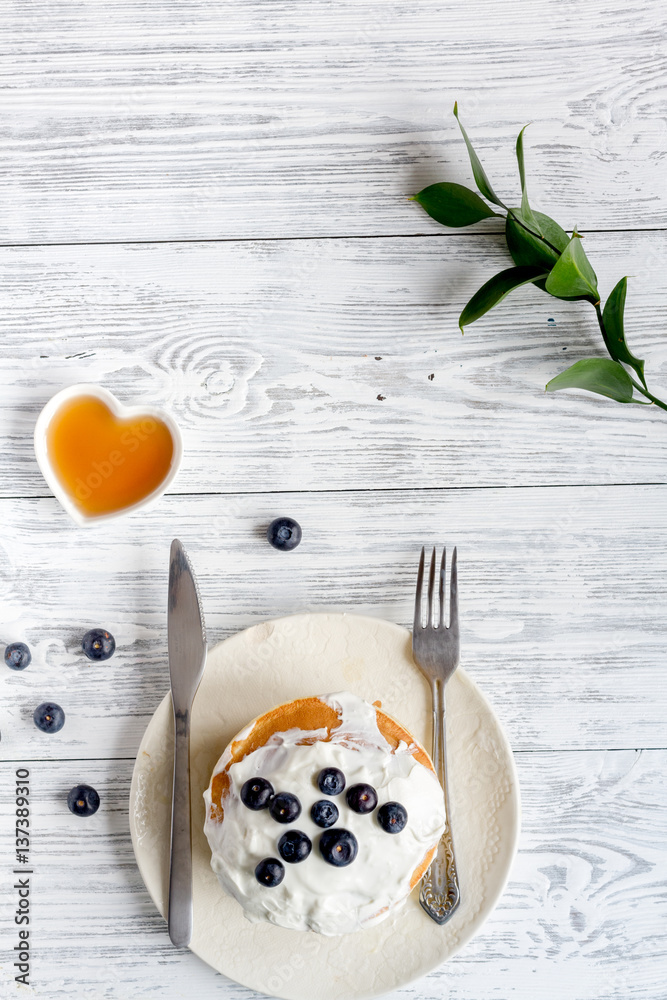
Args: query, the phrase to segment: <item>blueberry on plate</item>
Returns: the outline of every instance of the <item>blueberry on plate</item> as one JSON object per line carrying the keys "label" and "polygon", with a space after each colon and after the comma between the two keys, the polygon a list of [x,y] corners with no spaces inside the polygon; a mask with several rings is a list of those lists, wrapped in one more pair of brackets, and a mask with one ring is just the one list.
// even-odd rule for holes
{"label": "blueberry on plate", "polygon": [[85,784],[81,784],[72,788],[68,794],[67,799],[67,804],[70,811],[76,815],[83,816],[93,815],[98,810],[100,803],[100,798],[98,792],[90,786]]}
{"label": "blueberry on plate", "polygon": [[391,801],[382,805],[378,811],[377,818],[382,829],[391,834],[396,834],[402,831],[406,825],[408,817],[407,811],[404,806],[397,802]]}
{"label": "blueberry on plate", "polygon": [[243,803],[247,808],[257,811],[267,807],[274,794],[274,789],[269,781],[261,777],[248,779],[242,786],[240,796]]}
{"label": "blueberry on plate", "polygon": [[103,661],[109,659],[113,654],[116,646],[114,637],[106,630],[99,628],[94,628],[85,633],[82,640],[82,648],[84,653],[90,660],[97,661]]}
{"label": "blueberry on plate", "polygon": [[262,885],[269,887],[275,887],[281,883],[285,874],[285,869],[282,863],[278,859],[272,858],[265,858],[255,867],[255,879]]}
{"label": "blueberry on plate", "polygon": [[370,785],[363,783],[352,785],[348,790],[346,796],[349,807],[354,811],[361,814],[371,813],[377,805],[378,799],[375,789]]}
{"label": "blueberry on plate", "polygon": [[30,663],[32,658],[29,648],[25,643],[19,642],[15,642],[6,646],[4,654],[5,664],[13,670],[24,670]]}
{"label": "blueberry on plate", "polygon": [[296,796],[287,792],[283,792],[274,796],[271,800],[269,806],[269,812],[273,819],[280,823],[289,823],[294,821],[301,815],[301,804]]}
{"label": "blueberry on plate", "polygon": [[339,812],[337,806],[332,802],[328,800],[319,800],[313,804],[310,815],[312,820],[317,826],[325,829],[334,825],[337,821],[339,817]]}
{"label": "blueberry on plate", "polygon": [[54,703],[43,703],[34,710],[33,719],[37,727],[41,730],[47,733],[55,733],[61,730],[65,721],[65,714],[62,708],[58,705]]}
{"label": "blueberry on plate", "polygon": [[298,830],[290,830],[283,834],[278,842],[278,850],[282,859],[289,863],[297,863],[306,859],[312,850],[312,843],[306,834]]}
{"label": "blueberry on plate", "polygon": [[300,543],[302,536],[302,531],[300,525],[294,519],[287,517],[279,517],[272,521],[267,530],[267,538],[270,544],[275,548],[284,551],[289,551],[295,548]]}
{"label": "blueberry on plate", "polygon": [[344,790],[346,782],[343,772],[334,767],[329,767],[323,769],[319,774],[317,780],[318,787],[323,794],[332,796],[340,794]]}
{"label": "blueberry on plate", "polygon": [[358,844],[354,834],[344,829],[334,828],[325,831],[320,838],[319,848],[324,860],[337,867],[347,866],[355,860],[358,850]]}

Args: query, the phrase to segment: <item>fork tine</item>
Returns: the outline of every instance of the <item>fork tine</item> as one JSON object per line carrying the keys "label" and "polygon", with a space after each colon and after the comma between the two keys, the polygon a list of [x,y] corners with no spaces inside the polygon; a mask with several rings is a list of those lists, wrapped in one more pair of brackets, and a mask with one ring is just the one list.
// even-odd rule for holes
{"label": "fork tine", "polygon": [[445,625],[444,589],[444,585],[446,566],[446,548],[444,546],[441,561],[439,575],[439,627],[444,629]]}
{"label": "fork tine", "polygon": [[458,629],[458,597],[457,574],[457,548],[454,546],[451,563],[450,590],[450,613],[449,628]]}
{"label": "fork tine", "polygon": [[425,550],[422,546],[418,572],[415,600],[414,620],[413,625],[413,631],[423,627],[422,604],[422,588],[424,572],[425,554]]}
{"label": "fork tine", "polygon": [[436,554],[436,549],[434,546],[432,553],[429,572],[428,593],[428,626],[432,628],[434,625],[434,598],[435,576]]}

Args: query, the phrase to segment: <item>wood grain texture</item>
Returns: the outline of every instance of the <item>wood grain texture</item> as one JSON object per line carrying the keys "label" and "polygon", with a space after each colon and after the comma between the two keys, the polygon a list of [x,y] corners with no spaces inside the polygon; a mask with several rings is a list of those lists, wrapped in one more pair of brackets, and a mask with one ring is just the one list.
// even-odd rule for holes
{"label": "wood grain texture", "polygon": [[464,148],[450,111],[456,98],[501,193],[518,196],[513,143],[520,126],[531,120],[529,170],[535,203],[567,225],[588,228],[654,228],[667,226],[667,196],[664,183],[664,134],[667,106],[664,66],[665,6],[658,0],[629,0],[625,4],[508,0],[500,6],[489,0],[423,0],[418,4],[401,0],[290,0],[277,6],[264,0],[228,0],[223,4],[166,0],[161,3],[91,3],[38,1],[30,5],[5,4],[2,14],[4,59],[0,72],[3,106],[0,240],[6,243],[61,242],[415,233],[437,231],[406,197],[435,180],[471,181]]}
{"label": "wood grain texture", "polygon": [[[608,1000],[656,1000],[663,996],[664,924],[667,913],[662,876],[667,858],[664,841],[656,840],[656,831],[667,823],[667,751],[520,753],[516,756],[522,790],[524,818],[520,849],[506,892],[482,932],[441,969],[417,983],[391,995],[394,1000],[487,1000],[508,995],[519,1000],[583,1000],[603,996]],[[32,933],[34,993],[50,1000],[131,1000],[158,995],[170,1000],[186,996],[251,1000],[257,995],[224,979],[190,954],[176,952],[169,943],[166,927],[144,888],[133,858],[128,826],[128,800],[132,761],[38,761],[31,765],[33,857]],[[0,766],[0,855],[6,860],[6,884],[14,851],[11,824],[15,763]],[[72,817],[64,803],[68,789],[83,780],[97,787],[103,803],[94,818]],[[10,888],[0,900],[0,924],[5,945],[13,948],[15,893]],[[5,996],[13,995],[4,968]],[[281,975],[289,976],[289,956]]]}
{"label": "wood grain texture", "polygon": [[[460,235],[455,238],[309,240],[146,246],[5,249],[0,252],[0,275],[7,293],[0,319],[2,385],[0,411],[4,456],[0,495],[44,496],[48,491],[35,462],[31,436],[38,411],[56,390],[78,381],[102,382],[126,402],[145,400],[171,408],[185,435],[185,461],[172,491],[192,492],[664,482],[667,414],[654,407],[624,406],[581,392],[544,393],[545,382],[579,358],[604,353],[593,310],[580,303],[563,303],[533,288],[521,290],[461,336],[456,322],[464,303],[481,283],[510,261],[500,239]],[[646,359],[650,386],[667,399],[665,237],[661,234],[592,235],[585,240],[606,295],[621,275],[632,274],[627,310],[627,336],[635,352]]]}
{"label": "wood grain texture", "polygon": [[[533,206],[583,231],[605,295],[622,275],[631,274],[626,332],[657,394],[667,398],[665,238],[666,8],[659,1],[423,0],[229,0],[39,1],[2,6],[0,170],[0,468],[0,644],[23,638],[35,656],[25,673],[0,672],[0,857],[2,861],[0,998],[13,996],[13,761],[31,762],[33,795],[33,993],[42,1000],[140,1000],[151,997],[250,1000],[255,996],[174,948],[141,882],[131,849],[127,812],[133,756],[150,715],[167,689],[166,588],[169,542],[181,536],[199,574],[211,642],[264,619],[301,610],[352,610],[410,624],[416,558],[421,543],[459,543],[464,664],[496,708],[516,749],[524,807],[522,846],[508,889],[484,931],[439,972],[393,995],[396,1000],[667,1000],[664,893],[667,748],[664,666],[667,572],[665,457],[667,414],[571,392],[545,396],[544,383],[578,358],[603,353],[589,310],[524,289],[461,337],[455,320],[471,292],[508,261],[496,219],[462,233],[434,224],[408,196],[437,179],[473,183],[451,108],[455,99],[497,190],[511,201],[519,195],[513,141],[527,120],[527,169]],[[184,429],[186,455],[173,492],[150,512],[87,531],[75,528],[48,493],[34,460],[31,431],[41,406],[58,389],[79,380],[102,382],[124,400],[167,405]],[[301,520],[305,541],[289,556],[270,550],[262,532],[282,512]],[[119,651],[107,664],[91,665],[78,650],[83,631],[98,624],[115,632]],[[100,789],[103,808],[86,822],[66,811],[65,792],[82,780]],[[65,729],[51,738],[35,730],[31,711],[49,697],[68,712]]]}
{"label": "wood grain texture", "polygon": [[[374,615],[409,626],[412,619],[416,567],[421,544],[459,544],[463,663],[497,710],[515,749],[664,747],[667,690],[663,682],[667,598],[666,487],[633,487],[367,492],[336,494],[237,495],[164,498],[154,509],[89,529],[77,528],[54,500],[3,500],[2,591],[5,618],[0,642],[26,640],[33,650],[33,664],[23,672],[2,671],[1,758],[133,757],[150,715],[168,689],[166,615],[168,552],[172,537],[179,537],[187,548],[199,579],[210,644],[250,624],[303,610],[334,610]],[[268,522],[285,513],[301,522],[305,537],[297,550],[288,554],[272,550],[264,537]],[[113,632],[119,648],[106,664],[92,664],[79,652],[82,633],[95,625]],[[49,698],[62,705],[69,720],[60,734],[48,737],[33,726],[32,709]]]}

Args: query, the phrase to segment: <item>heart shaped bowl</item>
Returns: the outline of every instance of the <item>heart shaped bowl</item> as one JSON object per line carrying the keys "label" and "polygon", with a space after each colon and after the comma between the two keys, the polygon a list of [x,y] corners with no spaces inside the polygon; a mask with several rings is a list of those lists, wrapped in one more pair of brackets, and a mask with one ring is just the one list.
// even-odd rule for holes
{"label": "heart shaped bowl", "polygon": [[[178,473],[182,458],[183,450],[181,433],[178,426],[170,414],[158,408],[143,406],[125,406],[107,389],[95,384],[80,383],[65,388],[52,397],[39,414],[34,430],[34,445],[37,462],[46,482],[64,509],[78,525],[85,526],[102,522],[147,507],[163,495]],[[135,501],[104,512],[89,513],[77,504],[57,474],[48,449],[48,432],[54,418],[65,404],[78,397],[92,397],[100,401],[117,421],[145,420],[161,422],[170,434],[173,445],[172,456],[164,476],[154,488]]]}

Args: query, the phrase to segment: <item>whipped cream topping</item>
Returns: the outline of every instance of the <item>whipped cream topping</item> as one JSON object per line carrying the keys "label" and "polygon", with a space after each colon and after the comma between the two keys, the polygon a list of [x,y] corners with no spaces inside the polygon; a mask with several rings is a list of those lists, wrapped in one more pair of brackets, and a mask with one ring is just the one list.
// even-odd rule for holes
{"label": "whipped cream topping", "polygon": [[[250,921],[264,920],[293,929],[308,929],[327,935],[348,933],[381,921],[408,897],[413,873],[442,834],[445,823],[443,792],[435,775],[414,757],[415,746],[401,743],[394,753],[378,728],[375,708],[353,694],[345,692],[319,698],[335,710],[342,722],[329,736],[326,729],[307,732],[297,729],[272,734],[268,742],[229,767],[230,788],[223,801],[224,821],[210,820],[211,787],[204,793],[207,809],[205,831],[212,853],[211,864],[225,890],[238,900]],[[364,815],[353,812],[346,803],[345,792],[332,798],[340,812],[335,827],[351,831],[358,841],[358,856],[348,867],[336,868],[324,860],[317,846],[322,832],[309,817],[313,803],[325,797],[317,786],[317,776],[324,767],[336,767],[345,774],[346,788],[360,782],[371,784],[378,792],[378,808],[388,801],[398,801],[408,810],[407,826],[398,834],[387,834],[378,823],[377,811]],[[276,823],[266,808],[255,812],[242,804],[240,790],[247,779],[260,776],[270,781],[276,792],[290,792],[299,798],[302,814],[291,824]],[[284,832],[295,829],[303,832],[311,839],[313,850],[304,861],[294,864],[285,863],[285,878],[276,888],[259,885],[253,871],[263,858],[280,858],[277,843]],[[214,768],[213,777],[228,765],[232,753],[228,747]],[[305,738],[316,740],[309,745],[296,745]],[[240,737],[251,733],[251,724]]]}

